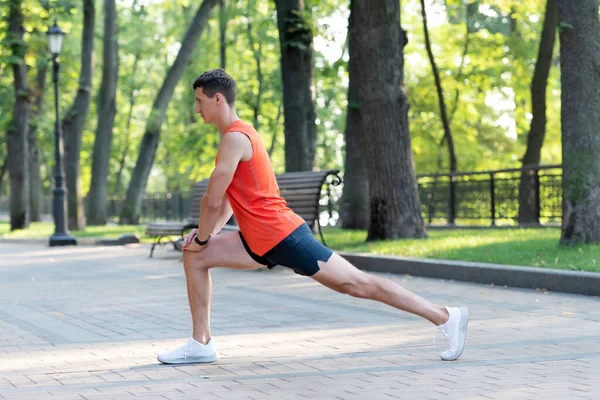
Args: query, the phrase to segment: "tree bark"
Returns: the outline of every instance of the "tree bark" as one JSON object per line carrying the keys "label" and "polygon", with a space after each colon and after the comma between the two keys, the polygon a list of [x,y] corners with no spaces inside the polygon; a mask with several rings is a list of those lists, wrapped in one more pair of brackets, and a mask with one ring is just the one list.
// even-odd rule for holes
{"label": "tree bark", "polygon": [[120,216],[120,224],[137,224],[140,216],[142,197],[154,159],[160,136],[161,128],[165,118],[166,111],[174,90],[192,56],[194,50],[203,30],[207,24],[210,15],[218,0],[204,0],[189,27],[177,56],[169,71],[155,100],[145,130],[140,147],[137,161],[127,191],[127,197]]}
{"label": "tree bark", "polygon": [[119,164],[119,168],[115,182],[113,194],[116,195],[120,194],[121,190],[121,182],[127,154],[129,152],[130,140],[130,130],[133,110],[135,103],[135,93],[138,86],[135,79],[137,71],[137,68],[141,54],[141,47],[136,52],[130,78],[129,107],[125,131],[125,144],[123,147]]}
{"label": "tree bark", "polygon": [[354,35],[358,33],[355,27],[355,20],[354,1],[351,1],[347,40],[350,57],[348,63],[349,82],[347,96],[348,105],[346,118],[345,137],[344,184],[340,208],[341,224],[342,229],[368,229],[369,221],[369,184],[366,166],[362,151],[365,145],[360,104],[358,98],[357,39]]}
{"label": "tree bark", "polygon": [[3,190],[4,178],[5,175],[8,168],[8,155],[5,155],[2,165],[0,168],[0,198],[4,192]]}
{"label": "tree bark", "polygon": [[[465,65],[466,57],[469,51],[471,35],[470,18],[475,11],[472,6],[478,4],[476,2],[466,5],[465,33],[465,40],[460,64],[457,71],[455,75],[456,82],[461,82],[463,78],[463,70]],[[451,124],[459,104],[460,92],[458,84],[455,89],[452,110],[449,117],[449,123]]]}
{"label": "tree bark", "polygon": [[303,0],[275,0],[277,12],[278,25],[281,54],[281,66],[283,86],[285,148],[285,163],[287,172],[313,170],[316,151],[316,115],[314,99],[313,64],[313,36],[309,22],[304,14]]}
{"label": "tree bark", "polygon": [[356,14],[353,37],[357,37],[357,65],[359,84],[358,94],[365,137],[365,143],[363,156],[366,161],[369,180],[370,212],[370,220],[367,240],[406,238],[421,238],[426,236],[413,163],[410,135],[407,129],[407,123],[403,121],[408,101],[401,87],[403,79],[403,46],[404,38],[399,22],[400,9],[398,0],[381,0],[374,3],[367,0],[353,0],[353,10]]}
{"label": "tree bark", "polygon": [[262,46],[260,41],[256,42],[254,39],[252,32],[252,26],[249,21],[247,24],[247,33],[250,45],[256,65],[257,71],[258,88],[258,92],[256,96],[254,104],[251,106],[253,111],[253,125],[258,132],[259,128],[259,120],[261,100],[263,92],[264,82],[262,71],[261,61],[262,53]]}
{"label": "tree bark", "polygon": [[103,74],[98,99],[98,120],[93,154],[91,183],[88,198],[88,224],[93,225],[104,225],[107,221],[107,210],[106,201],[108,193],[108,177],[114,121],[116,113],[116,94],[118,79],[118,71],[119,63],[118,59],[117,16],[115,0],[105,0],[104,15]]}
{"label": "tree bark", "polygon": [[85,226],[85,216],[81,183],[81,175],[80,158],[83,132],[88,113],[91,100],[94,32],[95,20],[95,0],[84,0],[84,6],[81,61],[81,67],[78,91],[75,99],[62,121],[65,147],[65,169],[67,193],[68,230],[83,230]]}
{"label": "tree bark", "polygon": [[226,31],[228,18],[227,17],[227,0],[219,0],[219,21],[220,43],[220,68],[224,70],[226,69],[226,49],[227,45],[226,38]]}
{"label": "tree bark", "polygon": [[24,41],[24,34],[22,6],[23,0],[11,0],[9,4],[10,9],[9,16],[9,39],[13,56],[12,67],[14,78],[15,101],[13,109],[13,118],[7,133],[8,165],[10,180],[10,230],[25,229],[29,224],[29,161],[28,138],[28,126],[31,107],[31,94],[27,81],[27,66],[24,59],[29,47]]}
{"label": "tree bark", "polygon": [[424,0],[420,0],[426,48],[434,76],[437,91],[441,117],[444,133],[444,137],[448,147],[449,159],[450,163],[449,168],[449,172],[455,172],[457,169],[457,162],[453,139],[445,104],[443,90],[439,73],[432,50],[429,34],[425,4]]}
{"label": "tree bark", "polygon": [[[527,139],[527,147],[522,162],[523,166],[539,164],[541,159],[541,151],[545,135],[546,125],[546,93],[556,34],[555,30],[558,22],[558,12],[556,0],[547,0],[545,17],[538,54],[531,86],[532,118],[530,129]],[[535,177],[533,169],[521,174],[519,193],[519,209],[518,222],[522,224],[539,224],[539,204],[537,200],[539,195]]]}
{"label": "tree bark", "polygon": [[40,210],[42,193],[42,189],[40,169],[40,156],[38,144],[38,124],[42,114],[43,101],[46,87],[48,58],[44,55],[38,63],[38,69],[36,78],[35,99],[31,113],[32,117],[29,122],[29,130],[28,141],[30,160],[29,188],[30,222],[39,222],[41,219]]}
{"label": "tree bark", "polygon": [[281,124],[282,108],[281,103],[279,103],[278,108],[277,115],[275,119],[271,141],[268,151],[269,158],[272,158],[273,153],[277,144],[277,137]]}
{"label": "tree bark", "polygon": [[561,242],[570,244],[581,243],[600,243],[600,135],[597,130],[600,125],[600,39],[599,4],[598,0],[582,0],[578,1],[558,0],[560,40],[561,86],[561,111],[563,178],[563,217]]}

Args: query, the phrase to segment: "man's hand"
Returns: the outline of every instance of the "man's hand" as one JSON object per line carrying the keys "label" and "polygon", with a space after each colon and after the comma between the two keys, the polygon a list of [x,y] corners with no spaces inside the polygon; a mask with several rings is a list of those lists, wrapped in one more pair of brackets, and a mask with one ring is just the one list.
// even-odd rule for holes
{"label": "man's hand", "polygon": [[196,243],[194,239],[196,237],[197,233],[197,229],[195,228],[184,238],[182,247],[183,251],[188,251],[199,252],[203,250],[208,244],[201,246]]}

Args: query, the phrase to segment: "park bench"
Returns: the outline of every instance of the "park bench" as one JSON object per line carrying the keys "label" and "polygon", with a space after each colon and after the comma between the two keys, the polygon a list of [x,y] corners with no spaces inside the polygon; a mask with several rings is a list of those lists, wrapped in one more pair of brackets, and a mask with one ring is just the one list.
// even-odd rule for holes
{"label": "park bench", "polygon": [[[325,244],[319,219],[319,205],[322,187],[327,184],[327,193],[329,193],[329,185],[337,186],[342,183],[337,170],[291,172],[276,176],[281,195],[286,200],[289,207],[306,221],[312,231],[316,223],[322,242]],[[180,243],[187,231],[197,227],[199,217],[201,200],[208,187],[208,178],[195,184],[190,199],[189,207],[190,213],[186,221],[178,222],[155,222],[148,225],[145,234],[156,239],[151,248],[150,256],[151,258],[156,245],[171,242],[176,249],[180,249]],[[234,225],[227,225],[222,229],[226,231],[239,229]],[[169,242],[162,242],[166,238]]]}

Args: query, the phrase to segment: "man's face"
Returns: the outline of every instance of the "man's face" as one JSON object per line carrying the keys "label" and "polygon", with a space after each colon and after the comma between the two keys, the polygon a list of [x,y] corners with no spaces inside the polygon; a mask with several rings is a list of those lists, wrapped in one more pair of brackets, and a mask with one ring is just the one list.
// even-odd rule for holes
{"label": "man's face", "polygon": [[200,114],[203,120],[206,124],[212,123],[216,115],[217,109],[219,104],[222,99],[222,94],[217,93],[212,99],[206,96],[201,88],[195,88],[195,98],[196,102],[195,113]]}

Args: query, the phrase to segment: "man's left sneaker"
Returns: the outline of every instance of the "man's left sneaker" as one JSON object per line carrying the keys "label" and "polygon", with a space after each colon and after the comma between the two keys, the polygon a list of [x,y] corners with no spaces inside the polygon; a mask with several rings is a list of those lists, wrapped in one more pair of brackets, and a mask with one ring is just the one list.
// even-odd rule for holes
{"label": "man's left sneaker", "polygon": [[465,345],[468,320],[468,311],[467,307],[462,307],[458,308],[454,307],[446,307],[449,314],[449,319],[444,325],[437,326],[446,342],[447,349],[440,355],[442,360],[447,361],[452,361],[458,359],[462,353]]}
{"label": "man's left sneaker", "polygon": [[159,362],[167,364],[177,364],[200,363],[210,363],[218,359],[219,357],[216,347],[212,339],[205,345],[198,342],[191,337],[186,344],[166,353],[159,354],[157,358]]}

